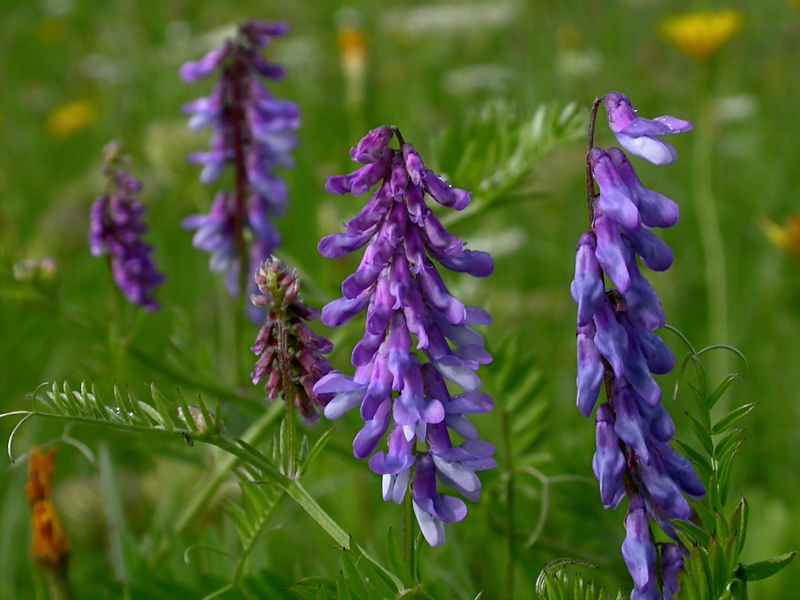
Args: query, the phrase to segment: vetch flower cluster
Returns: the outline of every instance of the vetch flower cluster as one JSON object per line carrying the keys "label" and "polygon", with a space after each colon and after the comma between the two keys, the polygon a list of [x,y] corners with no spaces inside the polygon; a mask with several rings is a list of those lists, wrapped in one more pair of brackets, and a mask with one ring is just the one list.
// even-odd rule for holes
{"label": "vetch flower cluster", "polygon": [[313,388],[317,381],[330,371],[330,367],[323,355],[329,353],[333,347],[330,341],[314,333],[305,322],[318,318],[318,311],[303,303],[299,295],[300,282],[296,271],[287,269],[276,259],[270,258],[261,265],[255,275],[255,281],[262,294],[252,296],[251,301],[255,306],[266,308],[266,319],[251,350],[259,357],[250,376],[254,385],[266,379],[265,389],[268,400],[273,400],[282,392],[286,402],[293,402],[302,416],[309,422],[314,421],[330,399],[332,395],[315,392]]}
{"label": "vetch flower cluster", "polygon": [[[679,209],[672,200],[642,186],[623,150],[594,148],[591,135],[587,164],[587,177],[592,229],[581,236],[577,248],[575,275],[570,291],[578,306],[577,353],[578,357],[577,406],[586,417],[591,414],[605,380],[607,400],[596,410],[596,450],[592,466],[600,485],[601,500],[606,508],[615,508],[627,494],[630,500],[625,524],[627,536],[621,550],[634,582],[633,600],[672,598],[682,561],[677,545],[663,545],[659,554],[651,537],[649,521],[655,521],[667,534],[675,538],[670,519],[689,519],[692,511],[684,495],[700,498],[706,492],[689,462],[668,445],[676,430],[673,421],[661,401],[661,390],[652,376],[671,372],[675,360],[667,345],[653,332],[666,324],[659,297],[641,272],[636,256],[652,271],[666,271],[673,262],[672,250],[649,229],[670,227],[678,221]],[[627,151],[658,165],[670,164],[676,157],[675,150],[658,136],[691,130],[691,123],[667,116],[649,120],[638,117],[626,96],[611,92],[594,104],[591,131],[599,102],[606,107],[610,128]],[[663,584],[661,592],[656,574],[659,559]],[[606,291],[604,275],[609,278],[615,287]],[[595,194],[594,181],[599,186],[599,194]]]}
{"label": "vetch flower cluster", "polygon": [[124,162],[121,144],[112,141],[102,149],[105,162],[104,171],[108,180],[108,191],[97,198],[91,207],[90,214],[89,248],[94,256],[108,255],[113,279],[118,288],[128,301],[150,312],[157,310],[159,306],[152,296],[153,291],[164,282],[164,275],[157,270],[150,257],[153,248],[141,240],[140,236],[148,230],[142,219],[147,209],[135,197],[142,188],[142,183],[119,166]]}
{"label": "vetch flower cluster", "polygon": [[[193,241],[194,246],[211,254],[210,267],[212,271],[225,273],[225,283],[231,295],[243,294],[248,272],[252,273],[280,245],[281,239],[272,220],[283,215],[287,203],[288,191],[286,184],[275,172],[276,167],[292,167],[293,160],[289,153],[298,143],[292,132],[299,127],[299,109],[295,103],[274,98],[261,81],[261,77],[274,80],[285,76],[282,68],[263,59],[259,51],[275,36],[284,35],[288,29],[286,22],[269,23],[251,20],[239,26],[236,36],[225,41],[199,61],[184,64],[179,73],[185,82],[193,82],[219,71],[219,78],[210,95],[184,105],[182,111],[190,116],[189,129],[213,128],[209,152],[196,152],[189,155],[189,162],[204,166],[199,180],[206,185],[215,181],[229,164],[234,168],[235,190],[217,192],[208,215],[193,215],[183,221],[184,228],[196,230]],[[261,318],[259,310],[251,311],[251,319]],[[251,281],[250,293],[257,292]]]}
{"label": "vetch flower cluster", "polygon": [[[342,283],[343,297],[323,307],[322,320],[327,326],[338,327],[366,309],[365,334],[352,351],[353,377],[332,371],[315,386],[316,392],[336,394],[325,408],[325,415],[332,420],[358,405],[365,424],[354,440],[354,455],[360,459],[370,456],[370,469],[383,476],[383,500],[402,503],[410,480],[413,508],[425,539],[433,546],[444,543],[444,524],[464,519],[467,509],[463,500],[440,493],[436,481],[450,487],[471,501],[478,501],[481,484],[475,472],[495,467],[494,446],[478,439],[478,431],[465,415],[483,413],[493,408],[492,398],[479,390],[478,366],[492,361],[481,336],[471,326],[491,324],[491,317],[483,309],[465,306],[448,292],[432,260],[452,271],[485,278],[493,272],[493,262],[488,253],[466,250],[462,241],[447,231],[425,203],[426,194],[439,204],[462,211],[469,203],[470,193],[450,186],[425,166],[411,144],[404,143],[398,129],[385,126],[372,130],[351,152],[351,158],[365,166],[348,175],[329,178],[325,188],[331,193],[360,195],[377,185],[376,189],[360,213],[345,225],[347,232],[330,235],[321,241],[318,248],[324,257],[337,258],[367,246],[357,271]],[[391,423],[387,450],[373,454]],[[465,391],[451,396],[445,381],[461,387]],[[451,430],[467,441],[454,446]],[[394,150],[389,144],[396,134],[400,147]]]}

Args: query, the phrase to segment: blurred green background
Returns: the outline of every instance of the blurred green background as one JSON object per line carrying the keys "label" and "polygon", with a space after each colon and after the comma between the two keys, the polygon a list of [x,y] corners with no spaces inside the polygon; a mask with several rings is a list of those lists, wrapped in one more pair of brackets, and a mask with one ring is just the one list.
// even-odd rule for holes
{"label": "blurred green background", "polygon": [[[199,58],[244,18],[288,19],[291,33],[266,49],[269,58],[286,65],[289,75],[271,90],[300,104],[302,119],[295,169],[285,171],[293,206],[278,226],[284,238],[281,257],[300,268],[307,302],[318,307],[337,296],[337,284],[354,269],[358,257],[332,262],[318,256],[315,244],[360,209],[360,199],[331,197],[323,189],[325,176],[353,170],[347,151],[371,127],[396,124],[429,164],[444,168],[462,125],[491,105],[526,122],[540,105],[589,107],[595,97],[613,89],[627,94],[646,117],[668,114],[695,121],[696,131],[673,140],[680,160],[666,169],[634,164],[644,184],[673,198],[683,209],[679,224],[662,235],[676,253],[672,270],[652,276],[670,323],[698,345],[732,343],[749,358],[749,376],[727,396],[728,406],[757,400],[735,476],[733,494],[746,493],[752,513],[745,560],[757,560],[800,547],[800,480],[796,462],[800,449],[800,265],[797,256],[771,243],[762,228],[766,218],[781,224],[798,211],[800,6],[788,0],[678,3],[654,0],[475,2],[270,1],[262,3],[132,0],[8,0],[0,7],[0,412],[23,409],[28,395],[41,381],[90,379],[107,391],[115,381],[143,395],[148,384],[223,399],[228,430],[240,433],[259,412],[234,400],[236,352],[245,372],[252,361],[245,347],[233,348],[231,303],[179,222],[190,213],[206,211],[215,190],[231,184],[227,178],[206,189],[184,155],[207,146],[208,132],[189,133],[179,106],[210,91],[210,81],[187,85],[176,77],[181,63]],[[544,474],[579,477],[551,487],[547,520],[536,545],[519,550],[517,598],[529,598],[543,563],[567,555],[599,563],[598,578],[608,584],[630,581],[617,550],[623,538],[622,511],[603,512],[591,475],[594,426],[574,409],[574,306],[569,296],[575,244],[586,223],[583,136],[541,156],[493,212],[452,224],[452,233],[496,256],[496,273],[488,283],[449,277],[454,295],[488,308],[496,320],[486,337],[504,360],[514,357],[517,380],[540,375],[527,402],[536,407],[537,435],[529,458]],[[69,432],[93,454],[109,451],[124,509],[125,524],[113,520],[96,466],[73,445],[59,444],[54,494],[71,543],[70,576],[78,598],[119,597],[119,564],[127,562],[135,597],[199,597],[226,583],[229,559],[196,547],[184,562],[184,549],[198,543],[239,551],[234,530],[222,516],[220,503],[239,494],[234,483],[224,486],[187,530],[172,538],[162,559],[148,567],[147,558],[187,504],[214,453],[81,426]],[[155,260],[168,279],[156,295],[164,308],[154,315],[136,315],[116,301],[104,261],[90,257],[86,246],[88,207],[103,187],[100,150],[109,139],[120,139],[133,159],[129,169],[143,180]],[[501,597],[505,551],[499,473],[483,473],[485,496],[461,524],[448,527],[448,545],[423,553],[423,578],[440,597]],[[386,528],[400,526],[401,510],[380,500],[380,479],[351,457],[348,448],[359,422],[354,413],[341,422],[325,455],[306,477],[307,487],[356,539],[381,558]],[[279,590],[305,576],[336,574],[339,555],[314,523],[287,501],[275,517],[280,529],[267,537],[251,560],[252,572],[268,572]],[[0,485],[0,598],[44,597],[31,555],[24,464],[5,466]],[[742,27],[707,57],[691,56],[666,38],[664,20],[687,10],[734,9]],[[725,259],[726,289],[707,293],[706,222],[698,217],[696,198],[710,192],[716,207]],[[542,502],[541,485],[531,478],[518,495],[515,517],[522,543],[535,528]],[[499,361],[481,371],[499,410],[475,420],[485,437],[500,447],[500,412],[508,393],[492,379],[503,366]],[[751,598],[796,598],[797,564],[751,588]],[[17,455],[62,435],[61,426],[33,419],[14,440]],[[343,344],[331,361],[345,372],[358,327],[327,333]],[[727,300],[727,338],[711,339],[708,313],[718,318],[719,293]],[[685,440],[688,395],[682,394],[677,405],[667,401]],[[614,143],[600,116],[597,144]],[[130,339],[123,345],[116,322],[131,324]],[[674,334],[663,335],[678,356],[685,351]],[[7,439],[15,422],[2,419],[0,437]],[[502,351],[512,333],[520,336],[515,351]],[[250,386],[238,392],[261,401],[262,393]],[[327,426],[322,421],[307,435],[317,437]],[[665,376],[662,389],[671,390],[675,376]],[[250,325],[244,344],[254,338],[258,327]]]}

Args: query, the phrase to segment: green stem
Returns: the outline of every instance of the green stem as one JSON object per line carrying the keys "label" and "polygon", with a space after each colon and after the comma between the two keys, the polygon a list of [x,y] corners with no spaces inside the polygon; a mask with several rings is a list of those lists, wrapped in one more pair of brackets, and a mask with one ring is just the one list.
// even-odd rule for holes
{"label": "green stem", "polygon": [[131,579],[131,572],[125,547],[124,539],[127,535],[127,524],[120,491],[108,443],[102,442],[98,447],[99,476],[103,492],[108,530],[109,553],[115,578],[123,585],[130,583]]}
{"label": "green stem", "polygon": [[[707,103],[701,115],[694,142],[694,171],[693,182],[696,211],[704,253],[708,316],[709,343],[726,344],[730,342],[728,328],[728,290],[726,272],[724,243],[713,194],[713,155],[715,120]],[[709,373],[711,382],[720,380],[728,371],[728,353],[716,353],[710,357]]]}
{"label": "green stem", "polygon": [[290,478],[294,478],[297,472],[297,454],[295,441],[296,433],[296,417],[297,409],[295,403],[295,393],[290,362],[289,333],[287,326],[287,307],[283,305],[283,298],[278,302],[278,291],[277,287],[273,290],[274,306],[276,317],[276,335],[278,346],[276,357],[281,375],[285,408],[285,412],[287,460],[287,473]]}
{"label": "green stem", "polygon": [[516,550],[516,545],[515,541],[516,533],[514,518],[514,474],[512,457],[509,416],[509,410],[503,410],[501,414],[502,422],[502,433],[505,450],[504,466],[506,514],[507,544],[506,585],[504,597],[510,599],[514,597]]}
{"label": "green stem", "polygon": [[[238,459],[230,454],[225,454],[215,465],[214,470],[204,482],[199,490],[191,495],[189,501],[176,519],[173,530],[176,536],[182,535],[207,505],[212,496],[220,486],[229,476],[238,463]],[[243,434],[242,439],[250,445],[256,444],[265,434],[281,412],[279,404],[275,403]],[[169,541],[165,536],[149,560],[151,568],[158,564],[168,547]]]}
{"label": "green stem", "polygon": [[320,507],[309,493],[302,487],[298,481],[291,479],[279,471],[264,457],[257,457],[245,451],[240,447],[225,438],[216,438],[208,441],[218,447],[261,470],[285,490],[287,494],[291,497],[332,537],[336,544],[346,549],[350,548],[350,536]]}
{"label": "green stem", "polygon": [[403,504],[403,557],[415,582],[417,582],[417,574],[415,566],[415,547],[414,543],[415,533],[415,525],[416,519],[413,511],[411,487],[409,486],[407,489]]}
{"label": "green stem", "polygon": [[73,596],[71,588],[67,579],[66,569],[53,570],[47,569],[44,573],[50,600],[72,600]]}

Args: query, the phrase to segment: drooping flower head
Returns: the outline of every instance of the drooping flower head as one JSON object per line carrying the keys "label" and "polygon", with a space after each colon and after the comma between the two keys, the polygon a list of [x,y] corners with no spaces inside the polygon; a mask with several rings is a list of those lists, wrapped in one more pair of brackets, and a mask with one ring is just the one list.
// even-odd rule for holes
{"label": "drooping flower head", "polygon": [[108,255],[113,279],[118,288],[128,301],[150,312],[157,310],[159,306],[152,296],[153,291],[164,282],[164,275],[157,270],[150,257],[153,248],[139,238],[148,230],[142,219],[147,209],[135,197],[142,188],[141,183],[121,167],[127,157],[122,156],[122,146],[117,142],[110,142],[103,150],[108,191],[97,198],[91,208],[90,215],[89,248],[94,256]]}
{"label": "drooping flower head", "polygon": [[[596,450],[592,465],[600,486],[601,500],[606,508],[615,509],[627,495],[630,501],[625,524],[627,536],[621,551],[635,584],[631,600],[662,599],[656,575],[658,551],[650,536],[650,522],[656,522],[670,537],[676,537],[669,519],[689,519],[692,512],[685,496],[699,498],[706,492],[689,462],[670,447],[676,427],[661,401],[661,391],[653,376],[670,373],[676,359],[655,331],[667,323],[660,300],[640,269],[639,263],[654,271],[665,271],[672,265],[673,251],[650,230],[671,227],[678,221],[679,209],[673,201],[641,184],[624,152],[617,148],[603,149],[590,146],[587,158],[592,226],[579,240],[571,293],[577,305],[577,406],[587,418],[592,412],[604,381],[607,400],[598,407],[596,415]],[[595,104],[606,106],[610,127],[626,150],[659,165],[675,161],[675,150],[658,136],[690,130],[692,124],[669,116],[650,120],[639,118],[625,95],[611,92]],[[663,597],[674,591],[682,561],[673,555],[682,548],[677,545],[661,545]],[[605,276],[614,286],[606,290]],[[596,182],[600,194],[593,191]]]}
{"label": "drooping flower head", "polygon": [[[365,424],[353,443],[355,457],[369,459],[369,468],[383,476],[383,498],[401,503],[410,480],[415,513],[426,541],[433,546],[444,543],[444,523],[459,521],[466,515],[466,506],[460,499],[440,493],[437,483],[449,486],[471,501],[478,501],[481,484],[474,472],[494,467],[494,447],[477,439],[478,432],[465,415],[487,412],[493,405],[491,398],[478,390],[482,384],[475,373],[480,365],[491,361],[482,338],[471,326],[491,324],[491,317],[481,308],[465,306],[448,291],[434,263],[456,272],[484,278],[493,272],[493,261],[487,253],[468,250],[460,239],[447,232],[425,201],[426,195],[443,206],[461,210],[469,204],[470,193],[450,186],[425,166],[411,144],[405,143],[396,128],[383,126],[370,131],[351,152],[351,158],[364,166],[349,175],[330,177],[325,187],[330,193],[361,195],[375,186],[375,190],[360,213],[345,225],[346,232],[329,235],[318,244],[322,255],[334,259],[367,246],[358,269],[342,283],[343,297],[328,304],[322,311],[322,320],[327,326],[338,327],[366,309],[365,333],[352,352],[353,377],[333,371],[314,386],[317,392],[334,394],[324,413],[331,420],[358,406]],[[388,450],[373,454],[388,429]],[[467,441],[455,447],[451,441],[451,430]],[[446,380],[464,389],[451,396]],[[389,147],[396,134],[400,148]]]}
{"label": "drooping flower head", "polygon": [[[212,128],[210,151],[190,153],[188,160],[203,167],[200,177],[201,183],[210,184],[230,165],[234,172],[235,190],[217,192],[208,215],[193,215],[183,220],[183,227],[196,230],[193,242],[194,246],[211,254],[210,267],[212,271],[225,273],[225,283],[232,296],[240,294],[248,276],[280,246],[281,238],[273,224],[273,219],[282,216],[287,204],[288,190],[286,184],[275,172],[276,167],[292,167],[293,161],[290,152],[298,143],[292,132],[299,126],[299,110],[295,103],[274,98],[264,85],[261,79],[280,79],[285,75],[282,67],[264,60],[259,51],[275,36],[283,35],[289,30],[285,22],[271,23],[250,20],[239,26],[235,37],[227,39],[199,61],[184,64],[179,73],[185,82],[193,82],[217,72],[219,76],[210,95],[184,105],[182,111],[190,116],[189,129]],[[262,317],[259,309],[248,312],[255,321]],[[258,292],[251,281],[249,292]]]}
{"label": "drooping flower head", "polygon": [[259,357],[250,376],[254,385],[266,379],[265,389],[268,400],[273,400],[283,392],[286,402],[294,402],[301,415],[309,422],[314,421],[330,399],[332,395],[314,392],[314,386],[331,368],[323,355],[329,353],[333,347],[330,341],[314,333],[305,322],[318,318],[318,312],[304,304],[299,295],[300,282],[296,271],[288,269],[276,259],[271,258],[261,264],[254,277],[261,294],[252,296],[251,300],[254,305],[266,309],[266,319],[251,350]]}

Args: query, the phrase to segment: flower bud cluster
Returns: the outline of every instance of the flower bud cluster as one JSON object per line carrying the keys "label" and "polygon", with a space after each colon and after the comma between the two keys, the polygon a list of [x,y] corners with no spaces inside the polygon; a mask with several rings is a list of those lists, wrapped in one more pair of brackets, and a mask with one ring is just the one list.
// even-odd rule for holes
{"label": "flower bud cluster", "polygon": [[[700,498],[706,492],[688,460],[673,451],[669,444],[675,433],[675,425],[661,401],[661,389],[652,377],[672,371],[675,360],[667,345],[653,332],[666,324],[659,297],[641,272],[637,258],[652,271],[665,271],[672,265],[672,250],[650,230],[674,226],[680,213],[675,202],[641,184],[624,152],[617,148],[604,149],[590,148],[587,162],[600,193],[590,199],[593,229],[582,234],[577,247],[576,268],[570,292],[578,306],[577,353],[578,357],[577,406],[585,416],[590,416],[605,381],[607,399],[596,411],[596,450],[592,466],[600,485],[601,500],[606,508],[616,508],[626,495],[631,499],[625,523],[627,536],[622,552],[635,584],[632,600],[662,599],[656,576],[657,552],[650,535],[649,520],[656,521],[667,534],[674,537],[670,519],[689,519],[692,511],[684,495]],[[602,99],[612,129],[621,145],[629,152],[660,166],[676,160],[675,149],[658,136],[691,130],[691,123],[667,116],[649,120],[638,117],[626,96],[611,92]],[[665,598],[683,560],[665,545],[661,553]],[[614,288],[606,291],[604,275],[608,275]]]}
{"label": "flower bud cluster", "polygon": [[[436,481],[452,488],[471,501],[478,501],[481,484],[475,472],[495,467],[494,446],[478,439],[478,432],[465,415],[488,412],[494,404],[489,396],[479,390],[481,383],[475,372],[480,365],[491,362],[482,337],[471,326],[491,324],[491,317],[483,309],[466,306],[449,293],[431,258],[449,270],[484,278],[493,272],[493,261],[487,253],[465,249],[465,243],[447,231],[425,203],[425,194],[441,205],[461,210],[469,204],[470,193],[450,186],[425,166],[411,144],[405,143],[397,130],[386,126],[372,130],[351,152],[351,158],[365,166],[348,175],[329,178],[325,188],[331,193],[360,195],[374,186],[378,186],[360,213],[345,225],[347,231],[325,237],[319,244],[320,253],[333,259],[367,246],[358,269],[342,283],[343,297],[328,304],[322,311],[322,320],[327,326],[338,327],[366,309],[365,333],[352,352],[353,377],[332,371],[314,387],[318,392],[336,394],[324,411],[332,420],[358,405],[365,424],[354,440],[354,455],[362,459],[370,456],[370,469],[383,476],[383,499],[402,503],[410,480],[413,508],[425,539],[433,546],[444,543],[444,523],[462,521],[468,509],[462,500],[440,493]],[[389,427],[388,452],[373,453]],[[465,391],[451,395],[446,380]],[[467,441],[454,446],[451,430]],[[401,147],[396,150],[388,145],[396,133]],[[412,335],[416,340],[415,352],[412,348]]]}
{"label": "flower bud cluster", "polygon": [[255,281],[262,294],[252,296],[251,301],[255,306],[266,309],[265,323],[259,332],[251,351],[259,356],[250,377],[255,385],[266,379],[265,389],[268,400],[273,400],[283,392],[286,402],[293,401],[301,415],[309,422],[314,421],[330,399],[332,395],[314,392],[314,384],[331,370],[324,356],[334,348],[330,341],[314,333],[305,322],[318,318],[318,312],[303,303],[299,295],[300,282],[296,271],[287,269],[276,259],[270,258],[260,266],[255,275]]}
{"label": "flower bud cluster", "polygon": [[90,215],[89,247],[93,256],[109,255],[112,276],[118,288],[128,301],[150,312],[157,310],[160,306],[152,297],[153,291],[164,282],[164,275],[157,270],[150,257],[153,248],[139,239],[148,229],[142,220],[146,209],[135,196],[142,188],[142,183],[119,166],[124,160],[119,142],[111,142],[104,147],[103,153],[106,163],[104,170],[108,180],[108,191],[97,198],[91,207]]}
{"label": "flower bud cluster", "polygon": [[[217,192],[208,215],[193,215],[183,220],[183,228],[196,230],[193,241],[195,248],[211,253],[210,266],[212,271],[226,273],[225,284],[232,295],[239,294],[240,268],[247,268],[251,273],[280,246],[281,238],[273,224],[273,219],[282,216],[287,205],[288,189],[284,181],[274,172],[276,167],[292,167],[293,161],[290,152],[298,143],[292,131],[299,127],[299,109],[295,103],[274,98],[263,84],[260,78],[279,79],[285,74],[282,67],[264,60],[259,51],[275,36],[283,35],[289,30],[285,22],[269,23],[251,20],[241,25],[235,37],[227,39],[199,61],[184,64],[179,73],[185,82],[193,82],[219,71],[219,77],[210,95],[184,105],[182,111],[190,116],[189,129],[213,128],[209,152],[195,152],[189,155],[189,161],[202,166],[201,183],[210,184],[220,176],[228,164],[235,170],[235,190]],[[253,310],[250,317],[261,317],[258,310]],[[257,292],[251,281],[250,293]]]}

